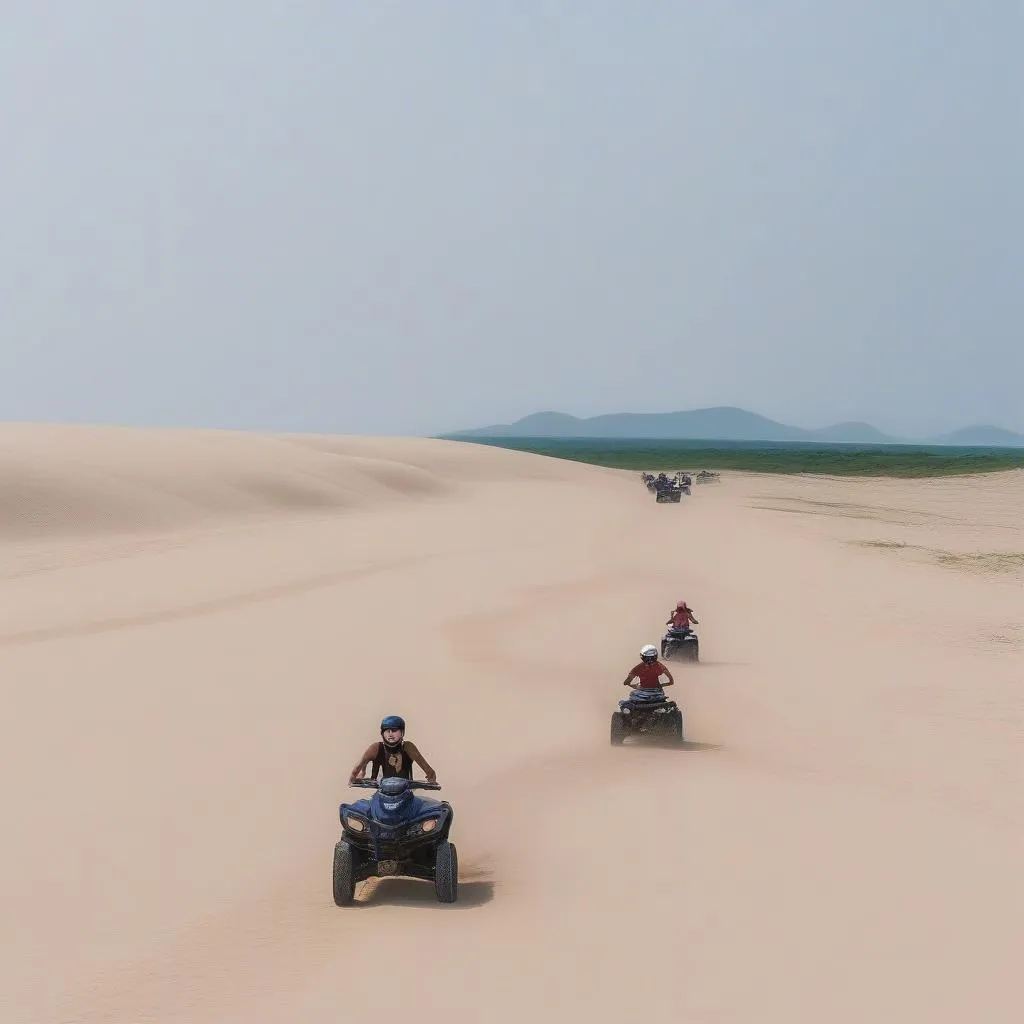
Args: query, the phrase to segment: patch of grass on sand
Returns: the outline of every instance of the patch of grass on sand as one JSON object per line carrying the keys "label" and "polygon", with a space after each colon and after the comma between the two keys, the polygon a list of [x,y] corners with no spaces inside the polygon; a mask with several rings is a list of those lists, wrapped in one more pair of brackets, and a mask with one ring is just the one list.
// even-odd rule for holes
{"label": "patch of grass on sand", "polygon": [[830,516],[902,524],[906,519],[915,517],[913,513],[906,510],[877,506],[867,506],[844,502],[829,502],[795,498],[778,498],[777,501],[787,501],[790,505],[751,503],[750,507],[765,510],[794,514]]}
{"label": "patch of grass on sand", "polygon": [[993,573],[1006,573],[1011,574],[1024,570],[1024,553],[1012,552],[990,552],[961,554],[935,550],[930,553],[937,563],[951,567]]}
{"label": "patch of grass on sand", "polygon": [[1024,571],[1024,552],[990,552],[958,553],[902,542],[879,540],[863,540],[850,542],[862,547],[890,550],[902,550],[920,552],[934,563],[950,568],[973,572],[996,574],[1015,574]]}
{"label": "patch of grass on sand", "polygon": [[888,477],[917,478],[968,475],[1024,468],[1024,449],[987,449],[938,447],[771,444],[653,440],[542,438],[458,438],[454,440],[494,446],[612,468],[673,472],[681,468],[694,473],[701,468],[780,474],[809,474],[848,477]]}

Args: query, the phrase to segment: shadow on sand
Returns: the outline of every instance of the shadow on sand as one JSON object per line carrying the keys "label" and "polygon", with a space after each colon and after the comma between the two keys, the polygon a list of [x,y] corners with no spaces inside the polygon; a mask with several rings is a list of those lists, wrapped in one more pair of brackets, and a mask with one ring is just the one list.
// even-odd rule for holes
{"label": "shadow on sand", "polygon": [[713,743],[708,743],[686,740],[681,742],[669,737],[645,736],[635,736],[628,739],[624,745],[624,749],[635,748],[669,750],[677,752],[688,752],[718,750],[724,749],[723,744]]}
{"label": "shadow on sand", "polygon": [[750,667],[755,663],[747,661],[732,661],[708,659],[703,659],[694,666],[694,670],[734,667]]}
{"label": "shadow on sand", "polygon": [[405,878],[369,879],[363,886],[352,906],[362,908],[371,908],[375,906],[391,906],[418,907],[439,910],[452,910],[476,908],[490,902],[494,894],[494,883],[488,880],[460,880],[457,903],[447,904],[438,902],[433,884],[429,882]]}

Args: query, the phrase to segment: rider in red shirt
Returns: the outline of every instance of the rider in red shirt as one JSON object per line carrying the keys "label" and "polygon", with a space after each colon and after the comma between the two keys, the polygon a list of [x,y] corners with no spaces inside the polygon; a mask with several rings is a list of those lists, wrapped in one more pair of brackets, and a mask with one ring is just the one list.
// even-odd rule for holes
{"label": "rider in red shirt", "polygon": [[699,624],[693,613],[693,610],[689,608],[685,601],[680,600],[668,619],[665,623],[675,629],[688,630],[690,623]]}
{"label": "rider in red shirt", "polygon": [[[622,684],[637,689],[662,691],[663,686],[674,685],[674,680],[668,668],[659,661],[657,649],[652,645],[646,645],[641,652],[641,662],[632,668]],[[661,675],[667,676],[668,682],[663,685],[660,680]],[[637,685],[632,685],[633,679],[637,679]]]}

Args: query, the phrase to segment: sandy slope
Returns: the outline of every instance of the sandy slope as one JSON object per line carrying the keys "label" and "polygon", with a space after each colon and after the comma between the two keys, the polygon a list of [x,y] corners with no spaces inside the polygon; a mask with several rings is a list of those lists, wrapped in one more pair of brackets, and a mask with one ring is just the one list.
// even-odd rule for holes
{"label": "sandy slope", "polygon": [[[656,506],[633,475],[446,442],[273,437],[28,427],[0,428],[0,559],[5,831],[0,1021],[215,1024],[366,1020],[392,1008],[422,1022],[547,1020],[697,1022],[1019,1021],[1019,955],[1024,946],[1023,836],[1024,474],[930,483],[863,483],[726,476],[678,506]],[[367,887],[355,909],[334,907],[328,873],[346,772],[385,712],[402,712],[454,801],[463,883],[459,905],[440,907],[428,886],[398,881]],[[608,722],[625,671],[681,595],[698,608],[705,664],[677,670],[691,744],[682,750],[608,747]]]}

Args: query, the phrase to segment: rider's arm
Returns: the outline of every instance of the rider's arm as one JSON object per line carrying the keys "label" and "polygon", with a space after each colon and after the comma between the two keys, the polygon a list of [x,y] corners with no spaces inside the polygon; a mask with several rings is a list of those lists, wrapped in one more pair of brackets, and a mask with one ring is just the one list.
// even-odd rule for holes
{"label": "rider's arm", "polygon": [[661,685],[665,686],[674,685],[674,680],[671,673],[667,667],[663,665],[663,674],[668,677],[668,682]]}
{"label": "rider's arm", "polygon": [[350,781],[354,781],[363,774],[367,766],[373,759],[376,753],[377,745],[373,743],[364,753],[358,764],[352,770],[350,774]]}
{"label": "rider's arm", "polygon": [[413,760],[424,772],[428,782],[436,782],[436,772],[427,762],[416,746],[411,741],[406,741],[404,745],[406,751]]}

